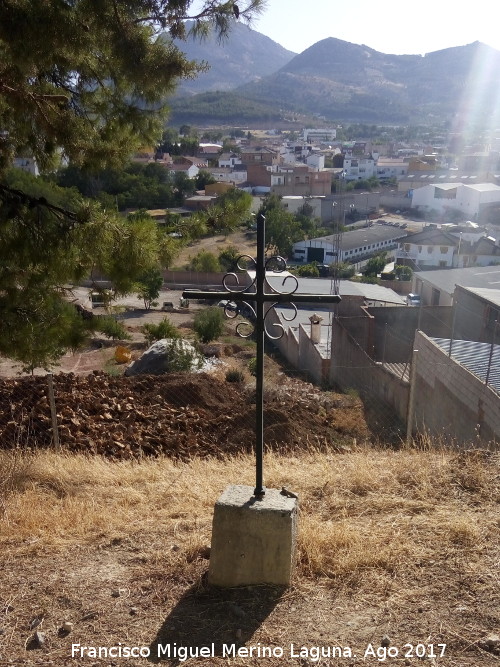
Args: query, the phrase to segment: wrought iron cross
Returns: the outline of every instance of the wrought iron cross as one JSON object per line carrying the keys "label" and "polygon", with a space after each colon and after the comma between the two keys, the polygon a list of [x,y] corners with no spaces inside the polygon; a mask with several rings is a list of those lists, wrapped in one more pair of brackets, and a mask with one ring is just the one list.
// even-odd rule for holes
{"label": "wrought iron cross", "polygon": [[[239,323],[236,329],[239,336],[246,337],[253,335],[256,342],[256,443],[255,447],[256,463],[256,483],[254,494],[255,498],[262,498],[265,494],[263,483],[264,415],[263,400],[264,342],[265,335],[274,340],[279,339],[284,332],[282,325],[274,325],[281,329],[281,335],[274,336],[265,328],[265,319],[270,309],[279,304],[285,303],[293,306],[295,313],[293,318],[284,318],[291,322],[297,315],[297,309],[294,302],[305,303],[332,304],[340,302],[341,298],[338,294],[320,295],[296,293],[298,282],[295,276],[288,275],[283,280],[283,286],[288,279],[294,280],[294,288],[287,292],[265,292],[266,285],[272,289],[266,278],[266,271],[282,272],[287,269],[286,260],[278,255],[265,259],[265,216],[259,215],[257,222],[257,255],[255,259],[246,255],[239,256],[236,267],[240,270],[255,268],[255,277],[250,285],[242,289],[236,273],[229,273],[224,276],[222,283],[226,291],[214,292],[198,290],[185,290],[181,296],[190,299],[231,299],[225,307],[225,314],[232,319],[238,315],[243,304],[253,313],[255,323],[250,334],[244,335],[241,328],[248,323]],[[240,260],[247,260],[250,264],[245,267],[240,265]],[[264,313],[264,303],[271,303],[270,308]]]}

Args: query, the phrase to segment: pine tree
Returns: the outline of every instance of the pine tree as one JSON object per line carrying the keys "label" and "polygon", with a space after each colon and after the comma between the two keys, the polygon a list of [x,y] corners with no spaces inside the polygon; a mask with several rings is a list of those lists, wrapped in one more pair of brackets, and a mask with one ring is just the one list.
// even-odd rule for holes
{"label": "pine tree", "polygon": [[185,19],[194,19],[194,32],[201,35],[212,27],[223,37],[237,14],[248,21],[263,8],[264,0],[249,0],[248,6],[236,12],[233,3],[207,0],[191,15],[192,0],[1,0],[0,5],[0,354],[20,360],[29,368],[51,364],[67,349],[75,346],[82,340],[82,324],[76,309],[67,306],[68,286],[87,276],[96,267],[110,276],[117,294],[133,290],[138,276],[172,257],[175,241],[159,237],[155,222],[139,217],[128,221],[83,198],[76,191],[58,188],[9,171],[14,156],[22,154],[32,156],[42,170],[49,171],[62,159],[81,168],[96,170],[121,164],[137,148],[159,143],[167,111],[166,101],[180,79],[194,77],[205,66],[188,61],[172,40],[185,37]]}

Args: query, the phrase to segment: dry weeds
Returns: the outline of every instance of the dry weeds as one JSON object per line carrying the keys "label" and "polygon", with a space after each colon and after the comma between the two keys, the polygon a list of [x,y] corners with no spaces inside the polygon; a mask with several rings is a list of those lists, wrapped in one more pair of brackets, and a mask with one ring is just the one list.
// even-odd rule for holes
{"label": "dry weeds", "polygon": [[[93,659],[71,660],[71,643],[94,646],[153,646],[167,636],[180,644],[204,645],[210,640],[251,646],[349,645],[358,657],[312,661],[291,657],[287,647],[284,658],[235,658],[231,665],[382,664],[375,658],[363,658],[364,647],[371,643],[378,648],[384,634],[390,637],[391,645],[447,643],[446,653],[423,664],[466,666],[499,664],[499,655],[481,647],[484,637],[498,631],[499,468],[497,455],[461,455],[442,449],[392,451],[368,448],[343,454],[328,454],[312,451],[290,456],[268,453],[264,464],[267,486],[292,488],[300,497],[299,539],[296,572],[292,587],[286,591],[265,588],[213,592],[204,584],[208,561],[213,503],[228,483],[254,484],[252,456],[174,462],[166,458],[116,462],[72,454],[43,451],[25,456],[16,451],[0,452],[1,481],[0,486],[0,660],[26,665],[40,661],[52,665],[94,664]],[[37,650],[30,642],[36,618],[47,642]],[[220,656],[208,659],[192,659],[188,664],[223,665],[228,661]],[[384,664],[421,664],[422,660],[401,655]],[[97,664],[146,665],[147,659],[94,662]],[[59,630],[65,620],[75,625],[68,637]]]}

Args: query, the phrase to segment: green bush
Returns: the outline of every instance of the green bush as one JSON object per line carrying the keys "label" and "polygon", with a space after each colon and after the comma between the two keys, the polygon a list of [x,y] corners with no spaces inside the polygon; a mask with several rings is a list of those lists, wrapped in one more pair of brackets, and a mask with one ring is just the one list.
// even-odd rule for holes
{"label": "green bush", "polygon": [[181,339],[177,338],[172,340],[167,344],[165,353],[168,359],[168,372],[190,372],[200,368],[203,364],[203,358],[195,351],[191,349],[186,349]]}
{"label": "green bush", "polygon": [[188,266],[188,270],[203,272],[221,272],[221,267],[218,257],[211,252],[206,250],[200,250],[191,260]]}
{"label": "green bush", "polygon": [[212,306],[197,313],[195,317],[193,326],[195,331],[202,343],[208,343],[218,338],[222,333],[224,329],[224,317],[223,310],[216,306]]}
{"label": "green bush", "polygon": [[297,274],[301,277],[319,277],[320,273],[316,263],[312,263],[300,266],[299,266],[297,270]]}
{"label": "green bush", "polygon": [[126,330],[123,324],[111,316],[98,316],[95,320],[95,330],[114,340],[130,340],[132,337]]}
{"label": "green bush", "polygon": [[155,341],[167,338],[177,339],[181,336],[176,326],[171,323],[169,319],[165,317],[157,324],[147,323],[140,328],[150,346]]}
{"label": "green bush", "polygon": [[226,381],[229,382],[234,383],[238,383],[243,382],[244,378],[243,374],[240,370],[232,368],[227,371],[225,377]]}

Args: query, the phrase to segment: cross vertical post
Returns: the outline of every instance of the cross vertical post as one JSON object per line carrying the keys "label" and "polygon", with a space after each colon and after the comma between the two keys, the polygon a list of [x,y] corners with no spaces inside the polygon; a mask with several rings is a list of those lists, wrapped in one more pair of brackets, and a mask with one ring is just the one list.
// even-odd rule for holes
{"label": "cross vertical post", "polygon": [[[279,256],[265,258],[265,216],[261,214],[257,220],[257,258],[244,255],[238,258],[237,266],[242,272],[245,268],[239,265],[239,259],[250,260],[255,269],[255,277],[249,286],[238,289],[239,281],[236,273],[227,273],[223,280],[224,291],[184,290],[182,296],[187,299],[227,299],[237,305],[237,311],[225,308],[226,315],[232,319],[239,314],[240,305],[244,304],[254,315],[254,325],[253,336],[256,343],[256,438],[255,447],[256,469],[256,480],[254,495],[256,499],[263,499],[265,495],[265,488],[263,484],[264,418],[263,396],[264,382],[264,344],[265,336],[273,340],[279,339],[284,332],[283,325],[276,325],[281,331],[281,335],[272,335],[266,330],[265,321],[268,311],[264,313],[264,303],[271,303],[270,309],[281,303],[293,306],[295,313],[293,318],[284,318],[291,322],[298,312],[294,302],[326,304],[338,303],[341,299],[338,294],[297,294],[298,282],[295,276],[287,275],[283,280],[283,286],[289,277],[295,282],[294,290],[287,292],[274,291],[270,292],[265,291],[266,284],[270,287],[267,277],[268,267],[278,274],[284,272],[287,267],[285,259]],[[228,284],[231,277],[232,284]],[[236,326],[237,333],[241,334]]]}
{"label": "cross vertical post", "polygon": [[263,464],[264,430],[263,388],[264,366],[264,287],[266,270],[265,263],[265,217],[260,215],[257,224],[257,247],[256,270],[256,289],[257,295],[256,304],[256,323],[255,328],[256,350],[256,443],[255,447],[256,465],[256,484],[254,492],[255,497],[260,498],[266,494],[263,485]]}

